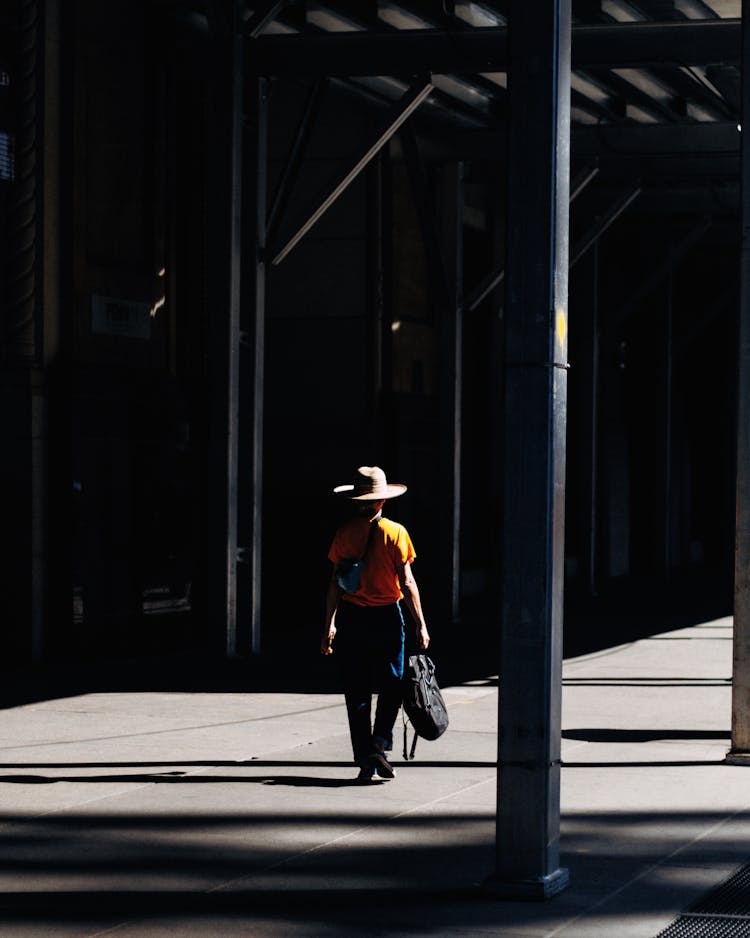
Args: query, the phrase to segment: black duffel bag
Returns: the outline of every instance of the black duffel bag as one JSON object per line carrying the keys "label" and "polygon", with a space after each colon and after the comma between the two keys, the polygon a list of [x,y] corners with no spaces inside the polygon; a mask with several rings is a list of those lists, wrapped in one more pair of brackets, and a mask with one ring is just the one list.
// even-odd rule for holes
{"label": "black duffel bag", "polygon": [[446,705],[435,677],[435,665],[426,654],[410,655],[405,663],[403,682],[403,707],[404,713],[411,723],[415,733],[410,753],[407,755],[407,727],[404,719],[404,758],[413,760],[418,736],[430,740],[436,740],[445,732],[449,724],[449,719]]}

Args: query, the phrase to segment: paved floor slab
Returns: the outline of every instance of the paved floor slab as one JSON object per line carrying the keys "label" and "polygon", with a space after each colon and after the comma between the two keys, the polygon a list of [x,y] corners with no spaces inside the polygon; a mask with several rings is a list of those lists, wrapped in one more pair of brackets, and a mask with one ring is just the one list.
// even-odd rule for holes
{"label": "paved floor slab", "polygon": [[0,934],[19,936],[186,936],[501,935],[507,938],[652,938],[701,893],[720,882],[750,856],[750,778],[746,767],[724,763],[730,739],[731,620],[718,620],[565,662],[563,695],[562,860],[571,873],[571,887],[547,903],[498,902],[484,895],[481,884],[493,868],[498,691],[492,675],[445,691],[452,719],[448,733],[435,743],[420,741],[413,764],[396,758],[397,779],[366,787],[354,784],[343,701],[335,694],[104,692],[45,700],[5,710],[0,728]]}

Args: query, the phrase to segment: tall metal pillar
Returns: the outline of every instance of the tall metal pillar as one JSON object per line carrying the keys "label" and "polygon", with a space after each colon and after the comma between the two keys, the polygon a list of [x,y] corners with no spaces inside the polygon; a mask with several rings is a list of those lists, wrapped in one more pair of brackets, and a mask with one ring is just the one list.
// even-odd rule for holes
{"label": "tall metal pillar", "polygon": [[14,53],[12,64],[15,144],[15,176],[5,199],[7,236],[0,295],[0,432],[5,444],[0,482],[6,495],[3,530],[4,561],[0,581],[5,610],[2,646],[6,664],[39,662],[51,651],[53,639],[64,634],[71,598],[69,533],[71,524],[65,508],[70,502],[70,458],[65,459],[70,434],[69,411],[70,382],[60,381],[60,186],[62,85],[61,76],[62,11],[58,0],[16,0],[3,12]]}
{"label": "tall metal pillar", "polygon": [[444,491],[447,496],[446,528],[443,532],[448,553],[446,569],[447,607],[454,622],[458,620],[460,611],[460,556],[462,433],[463,285],[463,163],[444,166],[442,232],[446,295],[440,304],[441,314],[441,341],[443,374],[441,380],[442,425],[448,432],[444,434],[442,459]]}
{"label": "tall metal pillar", "polygon": [[570,0],[541,0],[536,4],[513,0],[509,25],[510,57],[510,100],[507,262],[505,320],[506,364],[501,578],[502,596],[496,868],[486,887],[492,895],[512,899],[545,899],[563,890],[568,882],[568,872],[559,866],[561,687],[567,367],[568,217],[570,178]]}
{"label": "tall metal pillar", "polygon": [[662,541],[659,562],[668,579],[671,575],[674,562],[674,529],[673,488],[673,444],[674,398],[673,387],[674,361],[673,308],[674,286],[673,274],[671,270],[666,285],[666,301],[664,315],[664,330],[663,347],[664,351],[662,421],[662,456],[661,489],[660,493],[662,524]]}
{"label": "tall metal pillar", "polygon": [[244,114],[242,7],[240,0],[215,0],[210,6],[213,58],[210,121],[207,232],[209,348],[209,436],[207,528],[207,613],[217,636],[222,630],[224,651],[229,657],[237,653],[238,468],[242,201],[243,120]]}
{"label": "tall metal pillar", "polygon": [[254,100],[247,99],[252,115],[246,127],[245,191],[247,196],[245,216],[247,220],[243,238],[244,275],[243,284],[249,301],[242,303],[242,352],[240,362],[240,429],[238,504],[239,519],[240,565],[238,569],[238,639],[243,648],[248,646],[253,655],[261,652],[262,517],[265,349],[267,212],[268,112],[268,79],[260,77],[251,84]]}
{"label": "tall metal pillar", "polygon": [[741,218],[742,227],[741,276],[738,355],[736,524],[735,533],[734,635],[732,714],[732,741],[728,760],[750,765],[750,0],[742,0],[742,114],[741,179],[742,183]]}
{"label": "tall metal pillar", "polygon": [[580,393],[577,422],[579,459],[579,471],[574,483],[577,487],[579,520],[581,528],[580,559],[580,571],[581,583],[588,596],[596,596],[598,583],[598,559],[599,446],[599,423],[600,389],[599,366],[599,246],[596,242],[586,256],[582,259],[575,274],[579,279],[578,293],[579,301],[575,307],[576,327],[580,334],[578,349],[580,364],[576,369]]}

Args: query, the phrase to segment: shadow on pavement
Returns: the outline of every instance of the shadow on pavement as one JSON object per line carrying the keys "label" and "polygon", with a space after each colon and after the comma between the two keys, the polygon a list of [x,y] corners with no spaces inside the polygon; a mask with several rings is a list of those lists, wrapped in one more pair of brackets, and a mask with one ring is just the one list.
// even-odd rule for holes
{"label": "shadow on pavement", "polygon": [[[563,818],[562,864],[571,871],[571,887],[546,903],[497,902],[486,896],[481,885],[494,864],[494,816],[463,814],[442,819],[440,840],[427,838],[435,819],[407,815],[389,819],[373,814],[261,813],[248,809],[247,814],[186,815],[70,814],[31,819],[3,818],[6,828],[0,851],[0,869],[23,874],[33,886],[26,891],[7,891],[0,898],[0,927],[11,928],[17,923],[126,922],[135,930],[141,920],[171,925],[169,933],[216,934],[216,920],[284,923],[287,934],[293,924],[304,923],[308,934],[360,934],[387,933],[391,925],[404,933],[472,934],[539,921],[560,923],[573,920],[595,904],[598,916],[613,922],[602,934],[616,934],[625,914],[634,914],[628,891],[616,887],[636,882],[660,857],[653,847],[667,827],[676,847],[693,838],[697,822],[717,827],[725,815],[711,812],[624,812],[618,815],[568,814]],[[291,842],[284,848],[284,833],[311,824],[331,827],[332,837],[342,826],[391,831],[375,851],[371,844],[339,843],[335,849],[302,856]],[[638,898],[638,916],[683,906],[694,897],[695,885],[686,868],[680,880],[657,879]],[[701,862],[724,864],[734,844],[729,829],[703,846]],[[613,904],[601,905],[596,896],[615,896]],[[175,923],[191,924],[182,932]]]}

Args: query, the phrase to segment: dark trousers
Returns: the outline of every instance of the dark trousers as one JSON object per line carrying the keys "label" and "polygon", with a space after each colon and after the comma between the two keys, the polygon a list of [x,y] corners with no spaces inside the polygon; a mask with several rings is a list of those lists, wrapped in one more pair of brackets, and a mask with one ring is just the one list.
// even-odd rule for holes
{"label": "dark trousers", "polygon": [[[361,607],[342,601],[336,615],[336,653],[341,667],[354,761],[360,765],[365,765],[375,742],[387,751],[392,749],[394,725],[401,705],[404,658],[404,620],[399,604],[381,606]],[[371,723],[372,693],[378,694],[374,723]]]}

